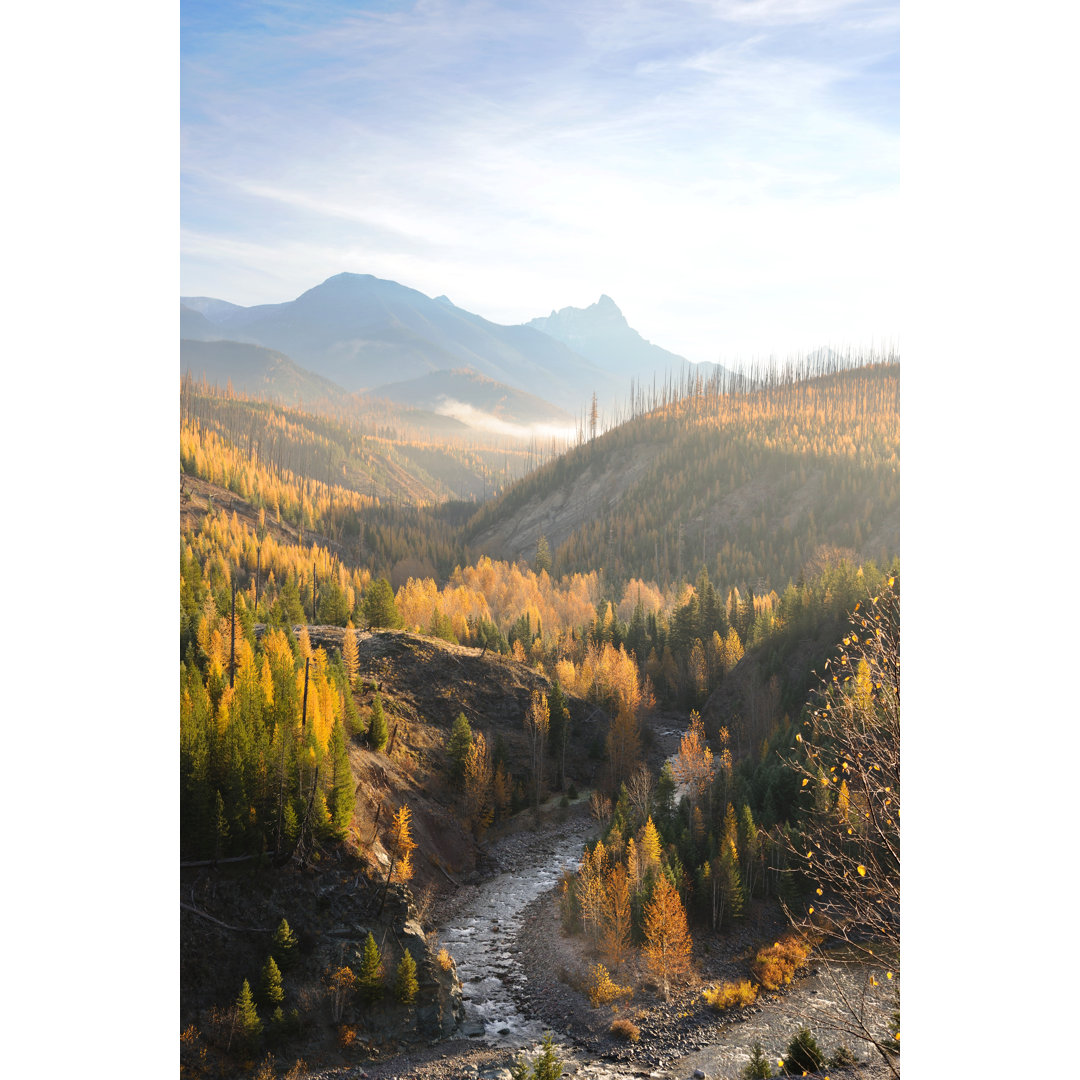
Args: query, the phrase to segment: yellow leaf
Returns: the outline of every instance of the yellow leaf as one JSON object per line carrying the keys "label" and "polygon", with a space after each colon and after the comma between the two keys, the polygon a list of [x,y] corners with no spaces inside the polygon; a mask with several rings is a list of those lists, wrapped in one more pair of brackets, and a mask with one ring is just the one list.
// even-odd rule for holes
{"label": "yellow leaf", "polygon": [[801,786],[804,787],[809,783],[808,779],[803,779],[802,782]]}
{"label": "yellow leaf", "polygon": [[809,908],[809,914],[813,914],[814,910],[814,908],[815,907],[811,906]]}
{"label": "yellow leaf", "polygon": [[823,891],[819,886],[816,890],[816,894],[820,896],[823,895]]}
{"label": "yellow leaf", "polygon": [[866,868],[862,865],[857,866],[857,871],[861,877],[866,875]]}
{"label": "yellow leaf", "polygon": [[893,977],[893,973],[889,970],[886,974],[887,979],[891,980]]}

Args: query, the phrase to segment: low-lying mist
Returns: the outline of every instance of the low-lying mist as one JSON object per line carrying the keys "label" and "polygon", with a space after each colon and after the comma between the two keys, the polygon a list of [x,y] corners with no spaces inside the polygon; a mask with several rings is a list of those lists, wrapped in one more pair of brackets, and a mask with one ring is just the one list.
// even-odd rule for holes
{"label": "low-lying mist", "polygon": [[504,419],[458,400],[443,397],[435,408],[437,414],[450,417],[474,429],[524,440],[535,439],[573,440],[577,429],[571,424],[560,425],[548,422],[538,422],[524,424]]}

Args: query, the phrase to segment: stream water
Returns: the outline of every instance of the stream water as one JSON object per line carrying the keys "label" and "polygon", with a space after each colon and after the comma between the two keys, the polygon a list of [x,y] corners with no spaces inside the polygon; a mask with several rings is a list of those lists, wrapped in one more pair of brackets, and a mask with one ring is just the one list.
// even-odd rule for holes
{"label": "stream water", "polygon": [[[459,892],[441,920],[440,941],[454,957],[462,984],[466,1019],[462,1032],[485,1044],[517,1048],[537,1043],[549,1026],[522,1012],[513,993],[528,981],[515,955],[515,942],[527,904],[555,887],[562,870],[578,866],[584,841],[594,830],[593,821],[580,815],[542,833],[523,833],[505,838],[493,847],[492,858],[501,872]],[[863,1061],[876,1058],[872,1046],[836,1029],[846,1018],[844,998],[854,1002],[866,991],[874,996],[880,1015],[888,1017],[896,987],[878,972],[879,987],[867,991],[867,968],[844,968],[838,977],[825,969],[801,978],[782,996],[762,998],[760,1010],[744,1021],[714,1024],[680,1054],[665,1055],[671,1075],[691,1077],[698,1068],[709,1077],[737,1077],[754,1041],[760,1041],[774,1066],[799,1026],[810,1026],[827,1055],[843,1043]],[[609,1065],[601,1074],[607,1078],[625,1075]],[[591,1068],[581,1076],[593,1076]]]}
{"label": "stream water", "polygon": [[485,1043],[518,1046],[540,1038],[544,1029],[539,1021],[523,1016],[513,997],[513,990],[527,979],[514,954],[514,940],[521,925],[522,911],[532,901],[555,886],[563,868],[576,868],[593,823],[585,818],[569,822],[542,840],[533,833],[510,839],[509,854],[514,855],[513,841],[529,852],[530,864],[521,866],[521,859],[508,859],[513,868],[487,879],[457,906],[439,930],[440,941],[454,958],[463,987],[463,998],[466,1014],[465,1034],[481,1037]]}

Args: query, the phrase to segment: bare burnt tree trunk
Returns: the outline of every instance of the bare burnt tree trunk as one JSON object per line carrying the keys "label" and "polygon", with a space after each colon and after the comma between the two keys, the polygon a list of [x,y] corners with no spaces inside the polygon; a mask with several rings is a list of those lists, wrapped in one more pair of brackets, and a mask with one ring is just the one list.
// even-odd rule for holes
{"label": "bare burnt tree trunk", "polygon": [[235,615],[236,583],[234,574],[232,582],[231,601],[230,638],[230,672],[229,683],[231,689],[234,685],[235,669]]}

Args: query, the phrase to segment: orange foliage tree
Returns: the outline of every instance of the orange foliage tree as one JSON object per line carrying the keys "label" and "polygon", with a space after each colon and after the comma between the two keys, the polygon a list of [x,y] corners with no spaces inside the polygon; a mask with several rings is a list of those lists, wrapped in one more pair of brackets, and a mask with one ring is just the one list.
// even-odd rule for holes
{"label": "orange foliage tree", "polygon": [[663,873],[657,877],[652,897],[645,908],[644,919],[645,944],[644,955],[647,968],[660,984],[665,1000],[670,999],[670,981],[689,973],[692,942],[687,925],[686,914],[677,892]]}

